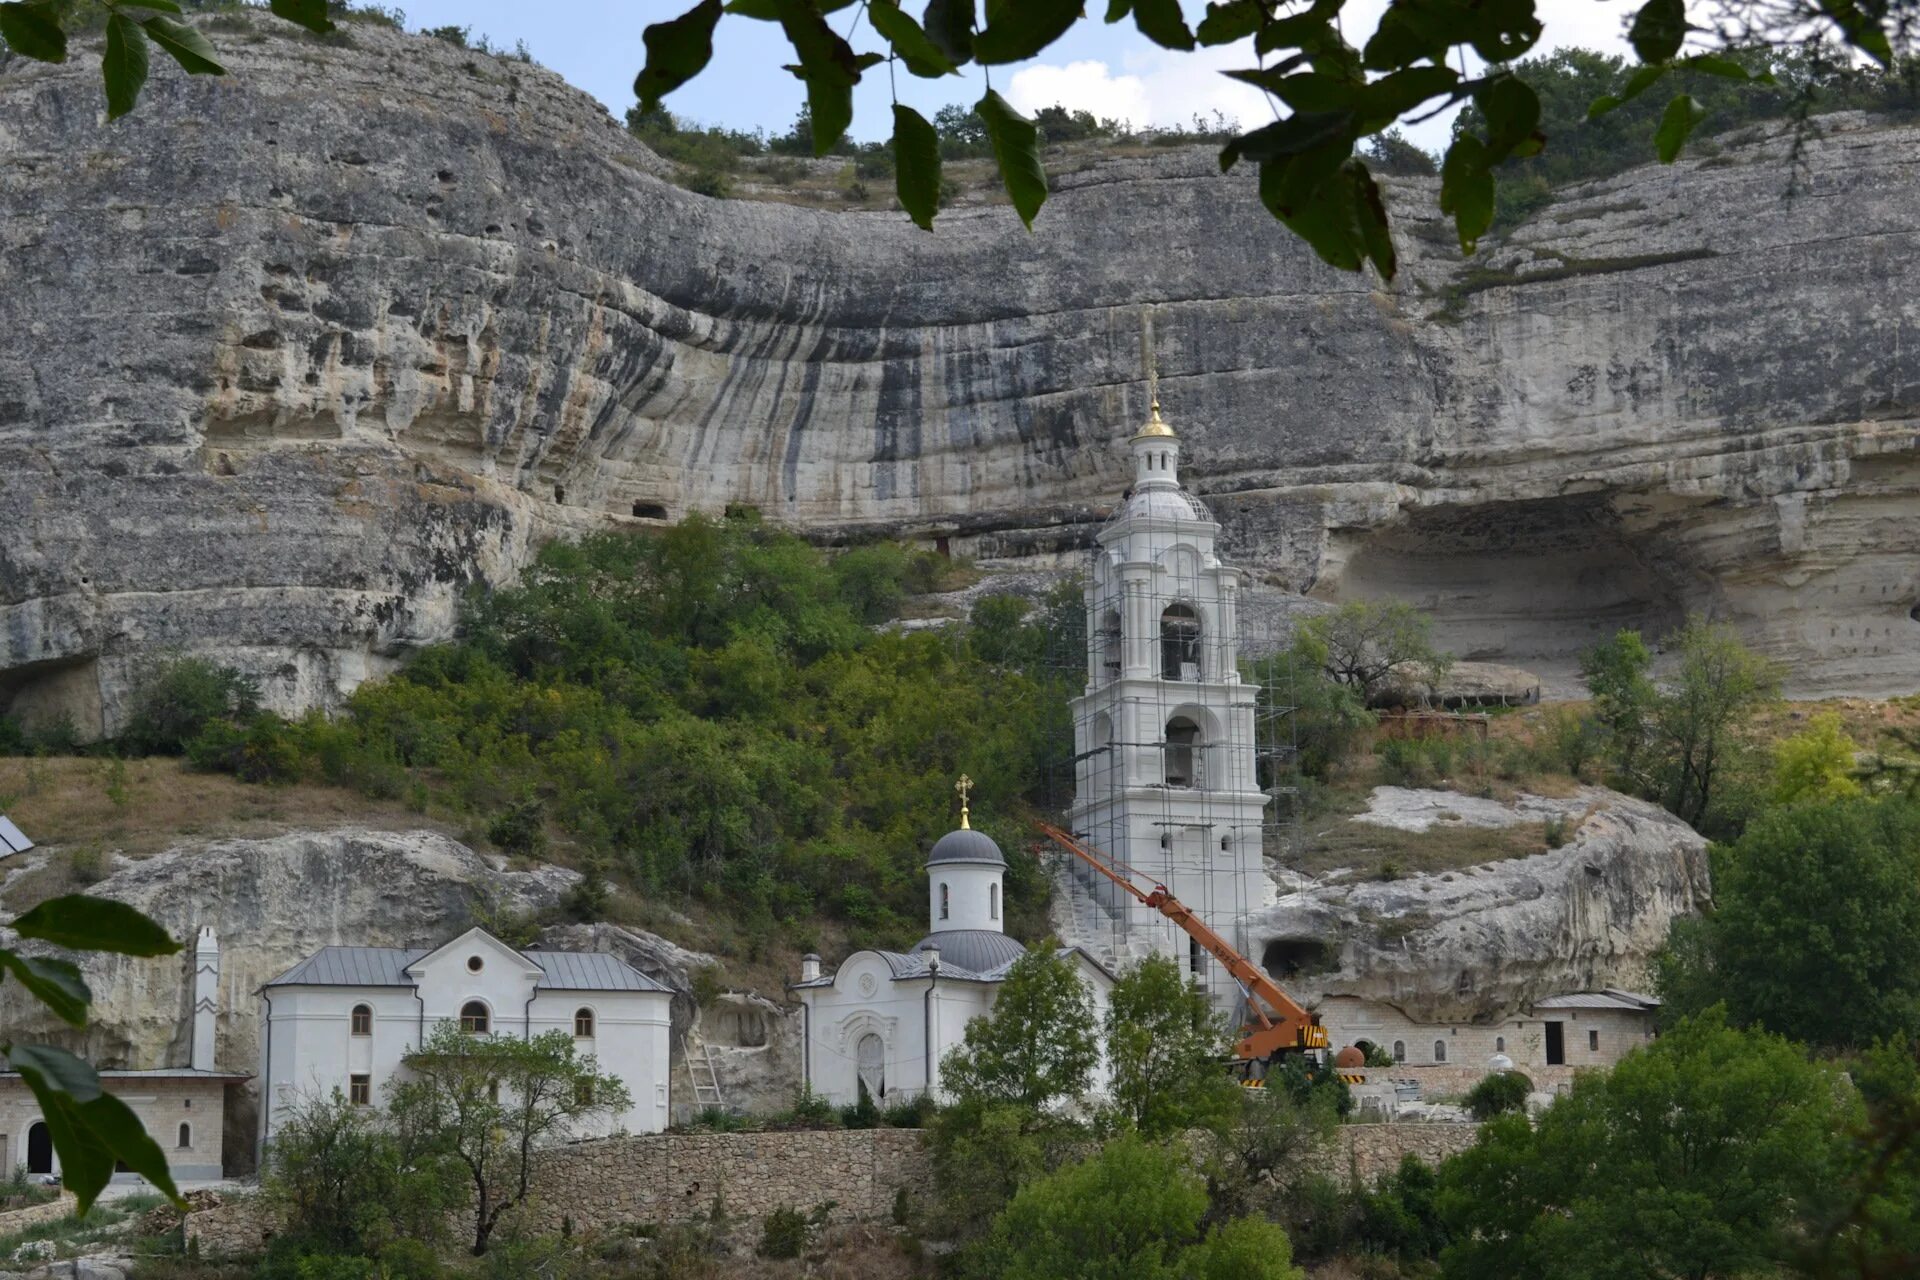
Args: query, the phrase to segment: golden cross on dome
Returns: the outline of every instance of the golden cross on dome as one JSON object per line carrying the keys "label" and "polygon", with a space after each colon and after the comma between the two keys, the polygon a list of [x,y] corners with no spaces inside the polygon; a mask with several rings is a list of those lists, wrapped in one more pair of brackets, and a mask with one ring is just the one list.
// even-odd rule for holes
{"label": "golden cross on dome", "polygon": [[961,804],[960,821],[960,828],[964,830],[970,830],[968,797],[970,792],[974,785],[973,780],[967,775],[963,773],[956,783],[954,788],[959,795]]}

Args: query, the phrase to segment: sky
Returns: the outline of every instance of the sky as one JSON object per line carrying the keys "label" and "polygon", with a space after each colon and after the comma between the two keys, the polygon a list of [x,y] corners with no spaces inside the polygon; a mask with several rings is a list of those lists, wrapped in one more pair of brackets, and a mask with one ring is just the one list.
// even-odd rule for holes
{"label": "sky", "polygon": [[[1260,92],[1219,75],[1221,69],[1254,65],[1250,49],[1231,46],[1185,54],[1160,50],[1125,22],[1114,25],[1085,21],[1035,61],[992,69],[992,86],[1027,113],[1056,103],[1144,127],[1189,123],[1194,114],[1220,112],[1250,127],[1272,113]],[[403,3],[409,29],[459,24],[507,49],[522,40],[537,61],[600,100],[618,118],[633,103],[632,82],[644,59],[641,29],[691,8],[691,0],[415,0]],[[666,106],[682,119],[738,129],[785,133],[804,100],[804,87],[780,66],[794,59],[777,25],[728,14],[717,27],[714,59],[700,77],[668,97]],[[1623,26],[1634,6],[1632,0],[1538,0],[1546,30],[1538,52],[1568,45],[1625,53]],[[983,89],[981,68],[967,67],[962,75],[929,82],[899,72],[898,99],[930,116],[942,105],[977,101]],[[890,93],[884,66],[867,72],[856,92],[853,135],[858,141],[882,137],[891,130]],[[1354,44],[1372,31],[1387,0],[1349,0],[1346,12]],[[1450,121],[1443,116],[1411,131],[1415,140],[1433,150],[1444,145]],[[855,48],[879,47],[864,26]],[[1184,0],[1191,20],[1197,21],[1205,3]],[[853,10],[833,17],[839,30]],[[1088,11],[1097,15],[1105,8],[1093,0]]]}

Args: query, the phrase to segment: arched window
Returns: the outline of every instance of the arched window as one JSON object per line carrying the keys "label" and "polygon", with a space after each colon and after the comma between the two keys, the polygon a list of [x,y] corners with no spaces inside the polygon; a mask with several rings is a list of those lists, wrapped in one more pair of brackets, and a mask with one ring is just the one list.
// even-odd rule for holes
{"label": "arched window", "polygon": [[989,913],[990,919],[998,920],[1000,916],[1000,887],[997,883],[989,886]]}
{"label": "arched window", "polygon": [[948,884],[942,883],[939,887],[939,918],[943,920],[950,918],[950,893]]}
{"label": "arched window", "polygon": [[178,1126],[178,1148],[185,1150],[191,1148],[191,1127],[189,1123],[183,1122]]}
{"label": "arched window", "polygon": [[1163,679],[1196,681],[1202,678],[1200,649],[1201,625],[1199,617],[1192,607],[1183,603],[1174,603],[1163,612],[1161,620],[1161,640]]}
{"label": "arched window", "polygon": [[359,1004],[352,1007],[350,1026],[352,1036],[370,1036],[372,1032],[372,1011],[369,1005]]}
{"label": "arched window", "polygon": [[1404,1063],[1406,1059],[1406,1051],[1405,1042],[1397,1040],[1393,1043],[1392,1052],[1393,1060],[1397,1063]]}
{"label": "arched window", "polygon": [[1447,1052],[1445,1040],[1436,1040],[1434,1044],[1434,1063],[1445,1063],[1447,1060]]}
{"label": "arched window", "polygon": [[1101,618],[1097,636],[1099,660],[1101,665],[1101,673],[1107,682],[1119,678],[1122,668],[1122,641],[1121,620],[1118,611],[1108,610]]}
{"label": "arched window", "polygon": [[579,1038],[592,1038],[595,1034],[595,1019],[593,1010],[583,1007],[575,1011],[574,1018],[574,1037]]}
{"label": "arched window", "polygon": [[1504,1036],[1496,1036],[1495,1048],[1497,1053],[1504,1053],[1505,1049]]}
{"label": "arched window", "polygon": [[1166,725],[1165,766],[1165,783],[1168,787],[1191,788],[1200,785],[1197,769],[1198,761],[1197,745],[1200,741],[1199,726],[1187,716],[1175,716]]}
{"label": "arched window", "polygon": [[486,1005],[478,1000],[465,1003],[460,1012],[460,1025],[463,1032],[470,1035],[488,1034],[490,1027],[490,1014]]}

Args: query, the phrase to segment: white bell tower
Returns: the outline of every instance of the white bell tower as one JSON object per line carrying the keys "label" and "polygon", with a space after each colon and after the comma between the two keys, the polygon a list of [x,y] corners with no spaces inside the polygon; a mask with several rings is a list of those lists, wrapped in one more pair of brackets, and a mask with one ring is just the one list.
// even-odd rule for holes
{"label": "white bell tower", "polygon": [[[1273,890],[1263,862],[1263,815],[1268,802],[1255,774],[1255,686],[1241,682],[1238,670],[1237,600],[1244,574],[1220,562],[1214,550],[1219,528],[1207,508],[1179,485],[1180,439],[1160,415],[1150,315],[1143,334],[1150,398],[1149,419],[1130,440],[1136,480],[1122,507],[1098,535],[1086,588],[1088,677],[1084,694],[1074,702],[1076,783],[1072,829],[1115,860],[1166,886],[1215,930],[1240,945],[1240,918],[1270,902]],[[1096,879],[1086,884],[1124,925],[1128,939],[1173,956],[1206,985],[1221,1010],[1236,1012],[1243,996],[1229,975],[1166,919]]]}

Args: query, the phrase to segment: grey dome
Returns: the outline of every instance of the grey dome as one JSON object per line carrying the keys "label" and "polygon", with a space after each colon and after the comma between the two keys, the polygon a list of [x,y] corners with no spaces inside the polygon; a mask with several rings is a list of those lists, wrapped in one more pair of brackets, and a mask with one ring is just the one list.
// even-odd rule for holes
{"label": "grey dome", "polygon": [[1213,516],[1209,509],[1184,489],[1154,487],[1137,489],[1121,508],[1121,516],[1158,519],[1213,521]]}
{"label": "grey dome", "polygon": [[1006,867],[1006,861],[997,844],[982,831],[964,828],[947,833],[936,842],[927,860],[927,866],[952,863],[974,863]]}
{"label": "grey dome", "polygon": [[934,933],[914,945],[909,954],[922,957],[928,947],[936,947],[940,950],[943,968],[958,968],[974,974],[986,974],[1016,960],[1025,953],[1024,945],[1003,933],[992,930],[961,929]]}

